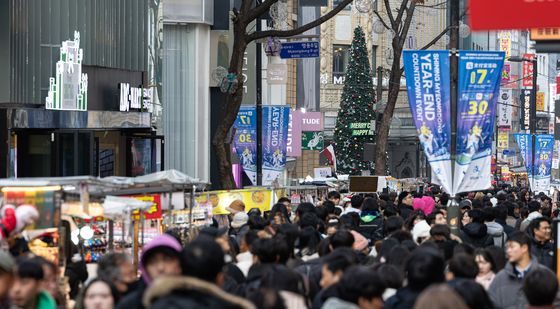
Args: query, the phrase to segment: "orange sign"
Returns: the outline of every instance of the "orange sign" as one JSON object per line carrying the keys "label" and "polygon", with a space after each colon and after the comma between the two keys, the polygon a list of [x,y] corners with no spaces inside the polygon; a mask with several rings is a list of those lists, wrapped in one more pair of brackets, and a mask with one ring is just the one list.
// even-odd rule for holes
{"label": "orange sign", "polygon": [[530,36],[531,40],[538,41],[556,40],[560,40],[560,28],[540,28],[536,29],[531,29]]}

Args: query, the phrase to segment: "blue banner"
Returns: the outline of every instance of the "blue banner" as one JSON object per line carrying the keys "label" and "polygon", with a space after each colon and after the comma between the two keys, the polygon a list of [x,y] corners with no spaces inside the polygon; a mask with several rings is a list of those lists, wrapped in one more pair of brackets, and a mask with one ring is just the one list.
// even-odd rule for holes
{"label": "blue banner", "polygon": [[451,154],[450,81],[450,68],[449,51],[404,51],[403,55],[408,97],[411,110],[421,144],[432,169],[432,182],[441,185],[448,193],[452,194]]}
{"label": "blue banner", "polygon": [[257,136],[256,123],[257,123],[255,106],[241,106],[234,124],[235,133],[233,143],[237,154],[245,172],[253,185],[257,184],[257,167],[256,134]]}
{"label": "blue banner", "polygon": [[513,135],[519,148],[521,156],[523,160],[531,187],[532,188],[533,171],[532,166],[532,144],[531,135],[529,134],[518,133]]}
{"label": "blue banner", "polygon": [[457,99],[457,149],[454,176],[454,193],[482,190],[490,188],[492,179],[491,164],[492,147],[496,115],[496,104],[499,97],[500,82],[505,53],[501,52],[469,51],[461,51],[459,57],[459,77]]}
{"label": "blue banner", "polygon": [[263,170],[263,180],[262,185],[266,186],[269,185],[281,175],[284,169],[286,160],[286,150],[290,108],[287,106],[263,106],[262,124]]}
{"label": "blue banner", "polygon": [[536,135],[535,148],[534,176],[534,183],[533,192],[548,192],[550,188],[551,170],[552,164],[552,160],[554,144],[554,136],[547,134],[540,134]]}

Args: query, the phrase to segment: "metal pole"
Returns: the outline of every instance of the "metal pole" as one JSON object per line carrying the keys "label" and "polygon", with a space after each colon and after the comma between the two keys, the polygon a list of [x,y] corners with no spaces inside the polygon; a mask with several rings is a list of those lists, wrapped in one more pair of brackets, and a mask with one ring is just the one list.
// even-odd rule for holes
{"label": "metal pole", "polygon": [[533,84],[531,96],[530,115],[531,118],[530,123],[530,130],[532,141],[532,153],[531,164],[532,168],[531,175],[531,189],[534,193],[535,165],[534,167],[535,161],[536,139],[536,123],[537,119],[536,114],[537,92],[538,63],[538,59],[536,55],[535,58],[531,61],[533,66],[533,77],[532,75]]}
{"label": "metal pole", "polygon": [[[262,49],[260,41],[255,42],[256,50],[256,102],[257,124],[256,128],[257,132],[256,136],[257,140],[256,142],[257,162],[257,185],[260,186],[262,185],[262,175],[263,177],[262,168],[262,103]],[[256,22],[256,32],[262,31],[261,19],[260,17],[257,17]]]}
{"label": "metal pole", "polygon": [[[459,12],[460,6],[460,0],[450,0],[450,23],[452,27],[450,31],[450,41],[451,57],[450,61],[451,77],[451,131],[451,163],[452,175],[454,174],[455,166],[455,160],[457,144],[456,145],[457,123],[457,96],[458,74],[458,54],[460,45],[459,42],[459,24],[460,16]],[[448,224],[452,233],[458,236],[459,232],[460,211],[456,196],[452,196],[448,209]]]}

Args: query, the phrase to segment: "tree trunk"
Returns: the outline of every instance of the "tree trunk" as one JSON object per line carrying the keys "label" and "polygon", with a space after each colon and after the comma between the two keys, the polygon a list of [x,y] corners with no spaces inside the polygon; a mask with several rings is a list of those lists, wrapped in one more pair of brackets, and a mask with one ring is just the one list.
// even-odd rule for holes
{"label": "tree trunk", "polygon": [[[389,80],[387,104],[378,130],[377,129],[376,146],[376,152],[375,169],[376,175],[386,175],[387,161],[388,140],[391,122],[398,97],[400,89],[400,82],[403,72],[400,67],[400,62],[402,51],[402,46],[394,49],[393,54],[394,54],[394,58]],[[394,38],[393,46],[395,47],[395,41],[399,38]]]}
{"label": "tree trunk", "polygon": [[231,154],[231,147],[230,140],[227,139],[229,130],[233,125],[237,116],[242,101],[243,93],[243,78],[242,73],[244,55],[247,45],[245,37],[245,31],[246,25],[242,22],[238,20],[234,25],[234,34],[235,38],[233,48],[229,69],[229,73],[233,73],[237,74],[238,85],[235,94],[227,95],[227,99],[224,108],[224,118],[220,123],[213,137],[212,144],[216,155],[221,188],[226,190],[235,188],[235,184],[232,172],[230,156]]}

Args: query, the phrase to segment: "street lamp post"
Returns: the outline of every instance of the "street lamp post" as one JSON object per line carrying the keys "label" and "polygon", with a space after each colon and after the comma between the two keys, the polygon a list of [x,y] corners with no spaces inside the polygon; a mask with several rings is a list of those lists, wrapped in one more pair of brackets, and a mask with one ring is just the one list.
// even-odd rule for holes
{"label": "street lamp post", "polygon": [[518,57],[510,57],[508,60],[511,62],[531,62],[533,67],[532,80],[531,102],[530,107],[530,116],[529,129],[531,136],[531,148],[532,152],[531,163],[531,176],[533,180],[530,182],[531,186],[531,190],[534,190],[534,183],[535,165],[534,167],[535,160],[536,138],[536,111],[537,91],[538,63],[537,57],[530,59]]}

